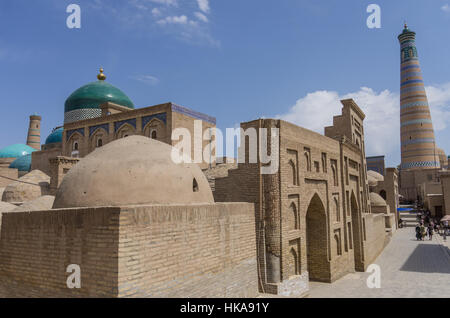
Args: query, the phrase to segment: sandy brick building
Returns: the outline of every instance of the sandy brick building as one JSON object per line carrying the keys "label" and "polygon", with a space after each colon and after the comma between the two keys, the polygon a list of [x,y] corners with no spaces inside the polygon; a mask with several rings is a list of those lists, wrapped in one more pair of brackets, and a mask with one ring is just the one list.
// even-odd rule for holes
{"label": "sandy brick building", "polygon": [[[124,93],[106,82],[102,71],[97,81],[77,89],[66,101],[64,126],[54,130],[41,149],[31,155],[31,170],[46,180],[46,190],[56,197],[35,197],[36,185],[30,185],[29,190],[16,191],[17,199],[28,211],[12,211],[10,205],[3,205],[0,247],[0,296],[52,297],[255,297],[259,292],[298,297],[309,290],[309,280],[333,282],[350,272],[366,270],[390,239],[386,231],[384,213],[372,213],[370,201],[364,138],[364,113],[352,99],[343,100],[342,114],[333,117],[333,123],[322,135],[282,120],[260,119],[242,123],[240,157],[243,161],[214,165],[214,151],[209,158],[200,158],[201,163],[176,165],[170,155],[177,140],[172,139],[174,129],[183,129],[192,137],[189,143],[191,157],[195,158],[212,141],[207,138],[215,126],[215,118],[171,103],[137,109]],[[83,267],[83,288],[70,290],[66,287],[67,267],[70,263]],[[263,143],[268,145],[268,162],[261,157]],[[36,212],[28,196],[40,204]],[[255,132],[256,144],[248,133],[252,128]],[[260,154],[254,162],[250,160],[255,152]],[[38,270],[29,272],[30,265]]]}
{"label": "sandy brick building", "polygon": [[[363,121],[365,116],[353,100],[343,100],[342,115],[334,117],[333,126],[325,128],[325,136],[316,133],[281,120],[262,119],[240,124],[243,129],[255,128],[259,132],[261,128],[277,128],[279,132],[279,171],[273,174],[260,174],[263,163],[239,163],[237,169],[229,169],[227,177],[216,177],[214,195],[217,202],[243,201],[255,203],[256,230],[260,287],[262,291],[285,295],[303,293],[308,287],[308,280],[332,282],[348,273],[356,270],[363,271],[381,251],[386,243],[386,237],[383,215],[372,215],[370,209],[365,159]],[[245,151],[246,160],[249,154],[249,144],[245,143],[241,151]],[[269,133],[267,139],[273,137]]]}
{"label": "sandy brick building", "polygon": [[[157,105],[133,110],[108,102],[100,106],[102,110],[101,116],[96,118],[92,118],[65,124],[62,139],[62,155],[82,158],[97,148],[117,139],[133,135],[142,135],[174,146],[178,141],[172,141],[172,132],[177,128],[183,128],[188,129],[192,137],[191,156],[194,160],[195,151],[200,151],[200,155],[209,142],[203,139],[203,135],[210,129],[214,129],[216,122],[215,118],[172,103]],[[202,168],[208,167],[208,164],[203,164]],[[214,158],[216,153],[211,153]],[[199,159],[203,163],[203,158]]]}

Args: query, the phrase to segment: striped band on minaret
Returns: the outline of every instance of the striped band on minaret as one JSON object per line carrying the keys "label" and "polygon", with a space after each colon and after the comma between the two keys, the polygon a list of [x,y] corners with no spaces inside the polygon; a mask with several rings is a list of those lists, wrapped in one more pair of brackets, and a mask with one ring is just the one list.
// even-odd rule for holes
{"label": "striped band on minaret", "polygon": [[415,32],[409,30],[406,25],[403,31],[398,37],[401,48],[401,92],[400,103],[401,107],[400,114],[401,128],[401,169],[419,169],[436,168],[440,167],[439,157],[436,152],[435,137],[431,115],[420,66],[415,41]]}
{"label": "striped band on minaret", "polygon": [[40,135],[41,125],[41,117],[37,115],[31,115],[30,118],[28,133],[27,140],[27,145],[37,150],[41,150],[41,139]]}

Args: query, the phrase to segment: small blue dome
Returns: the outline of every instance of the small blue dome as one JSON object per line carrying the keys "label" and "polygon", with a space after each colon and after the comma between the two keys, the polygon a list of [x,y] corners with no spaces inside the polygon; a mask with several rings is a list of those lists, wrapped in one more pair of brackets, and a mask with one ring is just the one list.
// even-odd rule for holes
{"label": "small blue dome", "polygon": [[45,142],[46,145],[54,143],[61,143],[62,141],[62,137],[64,128],[62,127],[58,127],[60,128],[55,128],[52,132],[47,138]]}
{"label": "small blue dome", "polygon": [[10,164],[9,168],[18,169],[18,171],[23,172],[29,172],[31,169],[32,154],[28,154],[21,157],[20,157]]}
{"label": "small blue dome", "polygon": [[30,154],[35,151],[37,151],[35,149],[27,145],[23,144],[13,144],[15,145],[8,146],[0,150],[0,158],[17,158]]}

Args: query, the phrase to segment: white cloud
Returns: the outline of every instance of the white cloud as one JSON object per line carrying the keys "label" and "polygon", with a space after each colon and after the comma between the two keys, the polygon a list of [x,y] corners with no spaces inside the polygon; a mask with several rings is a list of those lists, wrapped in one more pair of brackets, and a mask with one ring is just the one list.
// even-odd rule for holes
{"label": "white cloud", "polygon": [[153,86],[159,83],[159,79],[151,75],[135,75],[130,77],[133,79],[149,85]]}
{"label": "white cloud", "polygon": [[188,18],[184,15],[180,16],[169,16],[165,18],[158,21],[157,22],[157,23],[162,25],[169,24],[187,24],[188,22]]}
{"label": "white cloud", "polygon": [[446,4],[442,6],[441,9],[441,10],[445,12],[450,13],[450,5],[448,4]]}
{"label": "white cloud", "polygon": [[287,114],[283,114],[279,116],[282,119],[323,134],[325,126],[331,126],[333,123],[333,116],[340,115],[342,106],[339,100],[351,98],[359,105],[366,115],[364,123],[365,129],[366,151],[367,155],[373,155],[384,154],[394,150],[399,147],[399,95],[386,90],[378,93],[367,87],[362,87],[359,91],[340,96],[337,92],[329,91],[318,91],[308,94],[304,97],[299,99]]}
{"label": "white cloud", "polygon": [[197,18],[198,19],[203,22],[207,23],[208,21],[208,19],[205,15],[200,12],[196,12],[194,13]]}
{"label": "white cloud", "polygon": [[[324,127],[332,125],[333,116],[340,115],[342,106],[339,100],[353,98],[367,116],[364,121],[366,148],[366,155],[387,155],[399,163],[400,137],[400,94],[385,90],[379,93],[370,88],[363,87],[355,92],[341,95],[333,91],[317,91],[306,95],[298,100],[287,113],[279,115],[276,117],[323,134]],[[450,83],[426,87],[427,94],[431,110],[434,127],[437,133],[446,129],[450,123]]]}
{"label": "white cloud", "polygon": [[197,0],[198,5],[200,10],[205,13],[209,13],[210,11],[209,0]]}
{"label": "white cloud", "polygon": [[171,6],[176,6],[178,5],[177,0],[149,0],[150,2],[157,3],[162,5]]}
{"label": "white cloud", "polygon": [[450,124],[450,83],[444,83],[446,84],[432,86],[428,86],[425,88],[427,93],[428,100],[430,105],[433,124],[435,131],[441,131],[447,128],[447,125]]}
{"label": "white cloud", "polygon": [[157,8],[153,8],[152,10],[152,14],[154,17],[158,17],[161,16],[161,11]]}
{"label": "white cloud", "polygon": [[[102,17],[109,22],[113,20],[120,23],[115,23],[114,26],[140,32],[134,32],[143,36],[150,34],[167,35],[192,45],[204,45],[216,47],[220,47],[220,42],[213,37],[208,23],[210,19],[206,15],[210,11],[209,0],[191,0],[187,1],[169,0],[133,0],[121,1],[115,2],[113,6],[109,0],[91,0],[90,7],[101,12]],[[112,15],[115,19],[110,19]]]}

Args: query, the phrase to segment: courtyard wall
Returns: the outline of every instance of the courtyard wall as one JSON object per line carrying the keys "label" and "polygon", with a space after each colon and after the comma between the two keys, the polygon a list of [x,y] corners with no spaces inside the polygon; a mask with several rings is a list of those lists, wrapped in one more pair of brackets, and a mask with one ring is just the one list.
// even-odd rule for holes
{"label": "courtyard wall", "polygon": [[[199,205],[143,206],[138,207],[69,209],[22,213],[3,213],[0,236],[0,297],[255,297],[258,291],[257,278],[254,208],[250,203],[223,203]],[[69,264],[78,264],[81,269],[81,289],[68,289],[66,283],[69,274],[66,270]]]}

